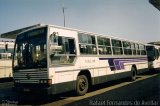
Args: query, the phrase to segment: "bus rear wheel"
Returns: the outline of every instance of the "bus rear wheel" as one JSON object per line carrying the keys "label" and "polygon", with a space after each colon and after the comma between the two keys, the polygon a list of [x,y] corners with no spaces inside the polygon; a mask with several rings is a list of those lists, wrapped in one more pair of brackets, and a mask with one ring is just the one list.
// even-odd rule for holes
{"label": "bus rear wheel", "polygon": [[80,75],[79,77],[78,75],[76,86],[76,91],[77,95],[82,96],[80,95],[85,95],[87,93],[89,86],[88,80],[86,76],[84,75]]}

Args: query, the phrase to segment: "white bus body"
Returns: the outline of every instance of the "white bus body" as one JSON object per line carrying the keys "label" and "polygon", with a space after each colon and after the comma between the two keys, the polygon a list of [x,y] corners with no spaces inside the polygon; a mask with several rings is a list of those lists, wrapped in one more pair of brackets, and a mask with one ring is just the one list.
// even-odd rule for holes
{"label": "white bus body", "polygon": [[25,92],[36,92],[44,90],[45,94],[55,94],[64,92],[72,90],[76,90],[78,95],[83,95],[87,92],[89,85],[93,85],[101,83],[126,77],[131,77],[134,81],[137,74],[141,73],[147,70],[148,65],[146,52],[146,48],[144,44],[122,39],[86,32],[72,29],[55,26],[47,25],[42,27],[38,27],[24,32],[18,35],[16,39],[15,47],[15,51],[16,57],[14,57],[13,66],[13,73],[15,88],[16,90]]}
{"label": "white bus body", "polygon": [[0,79],[3,78],[11,78],[13,77],[12,72],[12,57],[14,45],[14,41],[15,40],[11,39],[0,38]]}
{"label": "white bus body", "polygon": [[148,68],[151,70],[160,70],[160,46],[147,44],[146,46],[147,50],[148,62]]}

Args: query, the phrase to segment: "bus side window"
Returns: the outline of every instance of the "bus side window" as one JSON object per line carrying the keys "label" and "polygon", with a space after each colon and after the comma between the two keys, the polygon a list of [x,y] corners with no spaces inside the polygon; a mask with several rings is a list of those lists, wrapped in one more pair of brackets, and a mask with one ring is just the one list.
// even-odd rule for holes
{"label": "bus side window", "polygon": [[136,54],[136,55],[140,55],[139,44],[135,44]]}
{"label": "bus side window", "polygon": [[[131,43],[126,41],[123,41],[124,54],[127,55],[132,55]],[[132,46],[133,46],[133,45],[132,44]]]}
{"label": "bus side window", "polygon": [[95,37],[96,36],[82,33],[78,33],[79,44],[80,54],[89,55],[87,54],[92,55],[98,54],[97,53],[96,46]]}
{"label": "bus side window", "polygon": [[140,44],[139,47],[139,49],[141,53],[141,55],[146,55],[146,47],[144,45]]}
{"label": "bus side window", "polygon": [[100,55],[111,55],[112,54],[111,49],[110,39],[109,38],[97,37],[98,47],[98,51]]}
{"label": "bus side window", "polygon": [[112,39],[111,42],[112,42],[112,46],[113,54],[116,55],[123,55],[122,45],[121,40]]}

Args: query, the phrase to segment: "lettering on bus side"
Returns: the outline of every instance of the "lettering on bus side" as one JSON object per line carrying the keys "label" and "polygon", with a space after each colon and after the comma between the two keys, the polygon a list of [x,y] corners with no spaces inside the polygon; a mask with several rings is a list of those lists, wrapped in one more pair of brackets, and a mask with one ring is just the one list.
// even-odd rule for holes
{"label": "lettering on bus side", "polygon": [[95,63],[95,60],[85,60],[85,63]]}

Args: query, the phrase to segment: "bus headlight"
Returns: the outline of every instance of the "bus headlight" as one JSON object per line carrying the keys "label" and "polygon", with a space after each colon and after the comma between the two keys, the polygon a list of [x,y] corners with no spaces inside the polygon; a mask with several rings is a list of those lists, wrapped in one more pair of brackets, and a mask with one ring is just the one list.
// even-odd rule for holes
{"label": "bus headlight", "polygon": [[52,85],[52,79],[48,79],[47,81],[48,85]]}
{"label": "bus headlight", "polygon": [[14,80],[14,83],[20,83],[20,80]]}
{"label": "bus headlight", "polygon": [[52,79],[41,79],[40,78],[39,83],[44,84],[46,84],[51,85],[52,83]]}

